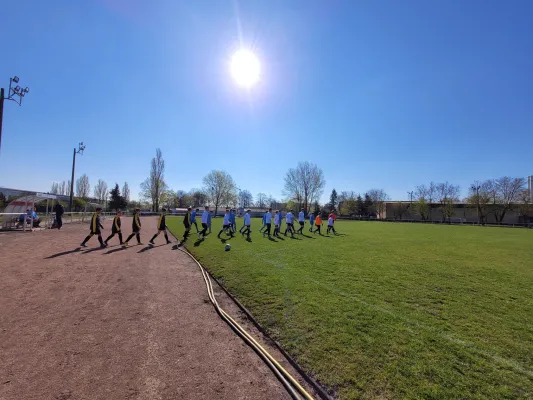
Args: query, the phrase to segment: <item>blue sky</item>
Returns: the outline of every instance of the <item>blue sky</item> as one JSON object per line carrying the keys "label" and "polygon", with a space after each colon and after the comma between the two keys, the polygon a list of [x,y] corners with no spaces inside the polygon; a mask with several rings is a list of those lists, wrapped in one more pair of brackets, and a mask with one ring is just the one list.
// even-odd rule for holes
{"label": "blue sky", "polygon": [[[161,148],[166,162],[166,181],[172,189],[200,188],[202,177],[214,168],[229,171],[240,188],[281,197],[284,173],[300,161],[313,161],[323,169],[327,182],[324,200],[332,189],[362,192],[374,187],[385,189],[393,199],[404,199],[417,184],[449,180],[466,190],[472,181],[506,175],[525,176],[532,174],[533,138],[533,2],[526,0],[508,2],[471,0],[429,1],[343,1],[281,0],[257,1],[99,0],[77,1],[3,0],[0,9],[2,17],[0,84],[7,88],[10,76],[19,75],[22,85],[31,87],[21,107],[6,101],[0,159],[0,186],[48,191],[53,181],[69,180],[73,148],[82,140],[87,146],[85,154],[78,158],[76,176],[87,172],[93,185],[99,177],[110,183],[127,181],[135,198],[157,147]],[[249,91],[236,86],[229,75],[229,58],[240,45],[255,51],[263,66],[261,83]]]}

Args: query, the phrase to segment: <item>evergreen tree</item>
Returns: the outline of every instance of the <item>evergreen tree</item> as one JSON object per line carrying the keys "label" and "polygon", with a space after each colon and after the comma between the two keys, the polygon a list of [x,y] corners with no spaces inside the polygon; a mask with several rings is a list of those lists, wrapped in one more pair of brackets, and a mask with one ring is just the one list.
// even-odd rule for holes
{"label": "evergreen tree", "polygon": [[363,215],[364,213],[364,203],[362,198],[361,195],[358,195],[356,201],[356,214],[359,215]]}
{"label": "evergreen tree", "polygon": [[110,192],[111,199],[109,203],[109,208],[115,210],[123,209],[126,208],[127,204],[126,200],[124,198],[121,194],[120,191],[119,186],[117,183],[115,186]]}
{"label": "evergreen tree", "polygon": [[314,207],[314,212],[315,218],[320,212],[320,207],[318,202],[316,201],[315,200]]}
{"label": "evergreen tree", "polygon": [[330,201],[329,205],[331,210],[335,210],[338,203],[337,201],[338,197],[338,195],[335,189],[333,189],[330,196]]}
{"label": "evergreen tree", "polygon": [[371,214],[373,210],[373,202],[368,193],[365,193],[365,198],[363,204],[363,209],[361,214],[367,216]]}
{"label": "evergreen tree", "polygon": [[2,210],[7,204],[6,205],[6,200],[5,196],[1,191],[0,193],[0,210]]}

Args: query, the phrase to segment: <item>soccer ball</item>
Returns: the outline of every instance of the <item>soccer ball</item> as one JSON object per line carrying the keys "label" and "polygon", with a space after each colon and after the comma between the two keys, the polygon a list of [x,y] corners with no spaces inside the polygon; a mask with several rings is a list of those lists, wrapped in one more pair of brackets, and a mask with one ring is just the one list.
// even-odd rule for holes
{"label": "soccer ball", "polygon": [[228,243],[229,244],[225,244],[225,251],[229,251],[231,248],[230,244]]}

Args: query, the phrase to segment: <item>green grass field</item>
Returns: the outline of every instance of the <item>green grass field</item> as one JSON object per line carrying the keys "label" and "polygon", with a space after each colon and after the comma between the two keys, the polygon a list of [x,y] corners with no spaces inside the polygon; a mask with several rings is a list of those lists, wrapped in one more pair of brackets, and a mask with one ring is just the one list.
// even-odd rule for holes
{"label": "green grass field", "polygon": [[[232,250],[225,253],[222,242],[216,238],[222,219],[213,220],[213,234],[197,245],[194,233],[186,246],[253,314],[257,319],[306,371],[342,399],[510,399],[533,398],[533,230],[520,229],[338,221],[335,228],[345,236],[327,237],[310,235],[307,223],[304,238],[270,241],[259,234],[260,220],[252,221],[252,243],[239,236],[229,241]],[[169,226],[178,237],[183,237],[182,217],[170,219]]]}

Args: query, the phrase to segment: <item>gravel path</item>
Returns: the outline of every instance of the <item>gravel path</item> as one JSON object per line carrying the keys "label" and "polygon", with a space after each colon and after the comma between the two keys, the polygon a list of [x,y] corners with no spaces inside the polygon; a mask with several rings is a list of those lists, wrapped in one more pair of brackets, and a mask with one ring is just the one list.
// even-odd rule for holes
{"label": "gravel path", "polygon": [[[164,239],[161,234],[155,248],[135,245],[125,249],[118,246],[118,237],[113,238],[108,249],[99,250],[96,236],[92,238],[87,249],[75,250],[88,232],[88,225],[67,225],[61,230],[26,233],[0,233],[0,399],[77,399],[289,399],[281,384],[253,351],[219,318],[209,300],[203,280],[196,264],[181,252],[172,250],[172,245],[163,245]],[[222,291],[217,288],[217,296],[225,310],[245,323],[256,336],[265,342]],[[142,242],[146,243],[155,231],[156,217],[144,217],[143,222]],[[126,235],[130,232],[131,218],[122,218]],[[111,221],[104,222],[104,238],[110,232]],[[283,358],[273,350],[278,361]]]}

